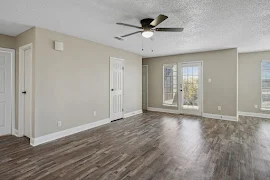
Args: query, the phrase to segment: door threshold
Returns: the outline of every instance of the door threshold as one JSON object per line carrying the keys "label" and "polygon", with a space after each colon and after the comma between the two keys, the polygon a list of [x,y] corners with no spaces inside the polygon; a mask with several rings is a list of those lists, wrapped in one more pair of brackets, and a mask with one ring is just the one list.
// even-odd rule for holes
{"label": "door threshold", "polygon": [[180,115],[191,116],[202,117],[202,115],[194,114],[185,114],[181,113]]}
{"label": "door threshold", "polygon": [[113,120],[110,122],[114,122],[119,121],[124,119],[125,118],[121,118],[119,119]]}

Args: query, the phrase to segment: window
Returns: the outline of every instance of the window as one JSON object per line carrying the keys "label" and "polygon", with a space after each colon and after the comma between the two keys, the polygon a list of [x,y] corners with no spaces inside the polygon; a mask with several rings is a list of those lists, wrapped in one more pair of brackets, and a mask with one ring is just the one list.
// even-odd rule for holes
{"label": "window", "polygon": [[270,61],[262,61],[261,68],[261,109],[264,110],[270,110]]}
{"label": "window", "polygon": [[163,105],[168,106],[177,106],[177,65],[175,64],[170,64],[168,65],[163,65]]}

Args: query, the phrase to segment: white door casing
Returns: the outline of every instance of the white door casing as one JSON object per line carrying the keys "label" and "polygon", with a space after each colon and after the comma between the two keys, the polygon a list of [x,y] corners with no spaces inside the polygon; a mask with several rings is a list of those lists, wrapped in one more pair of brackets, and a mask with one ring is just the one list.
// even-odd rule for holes
{"label": "white door casing", "polygon": [[148,106],[148,65],[143,65],[142,70],[142,90],[143,88],[142,97],[142,109],[147,110]]}
{"label": "white door casing", "polygon": [[29,72],[31,72],[30,63],[30,59],[32,59],[32,50],[30,49],[28,49],[24,51],[24,92],[26,92],[26,94],[24,94],[24,134],[25,136],[30,138],[31,136],[31,125],[30,121],[31,117],[31,111],[30,107],[31,105],[30,94],[31,90],[29,89],[30,87],[30,76]]}
{"label": "white door casing", "polygon": [[19,52],[20,50],[19,65],[19,73],[20,71],[19,78],[19,136],[25,136],[31,138],[32,136],[32,84],[32,44],[30,44],[20,47]]}
{"label": "white door casing", "polygon": [[124,108],[123,110],[124,94],[124,60],[116,58],[111,57],[110,60],[110,119],[111,121],[123,118],[123,114]]}
{"label": "white door casing", "polygon": [[11,105],[12,99],[12,63],[11,54],[8,52],[0,51],[0,136],[2,135],[11,134],[12,130],[11,128],[12,126],[12,103]]}
{"label": "white door casing", "polygon": [[179,109],[181,114],[188,114],[201,116],[202,115],[203,103],[203,87],[202,79],[203,81],[202,74],[203,76],[202,62],[186,62],[182,63],[179,63],[178,68],[179,66]]}

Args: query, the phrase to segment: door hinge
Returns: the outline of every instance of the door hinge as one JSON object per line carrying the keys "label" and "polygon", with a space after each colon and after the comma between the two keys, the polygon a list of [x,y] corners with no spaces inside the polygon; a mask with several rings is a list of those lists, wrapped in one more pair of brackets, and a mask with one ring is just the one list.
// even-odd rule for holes
{"label": "door hinge", "polygon": [[124,70],[124,67],[122,67],[122,70]]}
{"label": "door hinge", "polygon": [[124,109],[122,109],[122,112],[124,112]]}

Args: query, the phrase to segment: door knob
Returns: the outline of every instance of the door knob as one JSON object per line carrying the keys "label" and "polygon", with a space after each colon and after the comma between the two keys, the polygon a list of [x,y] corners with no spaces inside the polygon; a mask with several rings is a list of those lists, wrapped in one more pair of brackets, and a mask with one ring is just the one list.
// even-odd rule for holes
{"label": "door knob", "polygon": [[26,91],[21,92],[24,94],[26,94]]}
{"label": "door knob", "polygon": [[111,91],[114,91],[114,89],[111,89]]}

